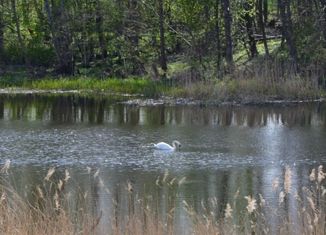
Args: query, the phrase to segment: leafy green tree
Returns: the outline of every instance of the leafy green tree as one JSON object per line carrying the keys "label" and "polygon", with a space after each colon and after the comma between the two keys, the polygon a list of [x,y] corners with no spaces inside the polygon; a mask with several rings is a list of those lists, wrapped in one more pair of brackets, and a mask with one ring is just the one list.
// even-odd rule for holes
{"label": "leafy green tree", "polygon": [[[298,72],[310,71],[312,67],[319,69],[319,74],[323,74],[322,70],[326,55],[326,0],[311,1],[305,0],[292,1],[288,0],[242,0],[238,1],[222,0],[209,0],[205,1],[195,0],[0,0],[0,62],[4,69],[13,65],[24,66],[30,72],[41,70],[63,75],[86,74],[121,77],[150,75],[154,78],[170,78],[169,64],[180,61],[185,64],[182,76],[177,75],[173,78],[192,80],[222,77],[225,72],[232,72],[234,67],[239,65],[238,55],[246,50],[248,55],[245,59],[250,60],[258,55],[257,45],[262,41],[264,48],[260,57],[269,56],[278,60],[281,54],[297,68],[303,67],[302,71],[294,69]],[[278,51],[287,52],[278,54],[269,47],[269,40],[279,38],[279,28],[281,31],[284,47],[280,47]]]}
{"label": "leafy green tree", "polygon": [[232,21],[231,6],[229,0],[222,0],[222,6],[224,17],[224,28],[226,49],[225,50],[225,56],[227,63],[230,68],[233,67],[233,49],[232,30]]}
{"label": "leafy green tree", "polygon": [[0,0],[0,65],[5,62],[4,47],[4,33],[5,27],[4,10],[5,6],[4,4],[4,0]]}
{"label": "leafy green tree", "polygon": [[158,5],[159,23],[160,41],[160,64],[161,68],[163,71],[163,75],[164,79],[166,77],[167,67],[166,47],[165,44],[165,28],[164,23],[165,25],[164,8],[164,0],[158,0]]}
{"label": "leafy green tree", "polygon": [[261,31],[264,45],[265,53],[268,57],[269,55],[269,49],[267,43],[266,31],[265,27],[268,16],[268,9],[267,11],[268,5],[268,1],[266,0],[257,0],[257,8],[258,21],[259,27]]}
{"label": "leafy green tree", "polygon": [[254,30],[255,21],[254,23],[255,9],[255,5],[253,0],[247,0],[242,3],[243,11],[241,14],[241,17],[244,22],[247,36],[248,40],[250,54],[250,58],[253,58],[257,56],[258,54],[258,52],[255,39],[254,36],[255,28]]}
{"label": "leafy green tree", "polygon": [[72,36],[69,23],[69,6],[64,0],[58,1],[54,1],[44,0],[45,6],[45,10],[47,15],[49,28],[50,28],[51,35],[53,47],[54,47],[57,59],[57,69],[56,67],[58,73],[66,75],[70,75],[74,74],[74,63],[72,50],[71,46],[72,42]]}
{"label": "leafy green tree", "polygon": [[278,0],[278,5],[281,19],[282,23],[282,33],[285,40],[289,49],[290,56],[294,63],[295,65],[297,62],[297,50],[293,31],[292,14],[290,2],[290,0]]}

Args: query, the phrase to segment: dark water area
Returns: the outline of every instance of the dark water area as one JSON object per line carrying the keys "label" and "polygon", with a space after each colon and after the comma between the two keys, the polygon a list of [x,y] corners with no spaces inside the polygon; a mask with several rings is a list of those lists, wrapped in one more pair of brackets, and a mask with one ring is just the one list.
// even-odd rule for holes
{"label": "dark water area", "polygon": [[[29,95],[0,95],[0,167],[7,159],[11,159],[10,179],[18,191],[26,192],[42,181],[50,167],[56,167],[55,177],[64,177],[64,170],[69,170],[71,181],[64,190],[72,191],[72,202],[77,203],[78,194],[88,192],[88,208],[95,214],[102,212],[101,226],[105,227],[113,215],[122,217],[130,212],[130,195],[127,190],[128,184],[132,185],[135,196],[132,200],[135,204],[146,199],[158,214],[164,214],[174,209],[174,223],[178,234],[187,234],[191,221],[183,207],[185,201],[198,212],[203,211],[203,203],[215,212],[217,218],[223,217],[226,203],[232,203],[235,194],[239,191],[239,202],[235,211],[239,211],[246,206],[245,196],[261,194],[271,206],[279,204],[279,196],[272,190],[273,179],[283,179],[285,167],[289,167],[292,172],[292,191],[298,190],[309,183],[308,177],[312,168],[326,164],[326,103],[258,106],[232,106],[214,107],[182,106],[168,107],[164,106],[142,107],[121,104],[110,98],[87,98],[74,95],[59,96]],[[164,141],[170,143],[174,140],[179,140],[183,146],[180,151],[166,153],[153,149],[153,143]],[[297,204],[289,202],[288,213],[295,211]],[[277,223],[277,219],[271,217],[270,224]],[[217,201],[214,206],[209,202],[213,199]]]}

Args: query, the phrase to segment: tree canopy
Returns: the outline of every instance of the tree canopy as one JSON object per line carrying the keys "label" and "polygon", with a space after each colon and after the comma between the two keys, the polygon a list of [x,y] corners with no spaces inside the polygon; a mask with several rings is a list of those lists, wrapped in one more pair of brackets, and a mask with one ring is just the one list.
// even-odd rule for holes
{"label": "tree canopy", "polygon": [[[121,77],[150,75],[154,79],[167,78],[169,64],[179,60],[184,62],[187,68],[185,72],[192,80],[217,78],[232,71],[235,67],[256,59],[275,58],[289,62],[295,71],[300,72],[300,68],[313,67],[319,71],[326,67],[326,0],[313,1],[305,0],[209,0],[205,1],[193,0],[26,0],[0,0],[0,67],[3,72],[14,66],[21,66],[37,73],[41,76],[48,73],[60,75],[71,75],[83,73],[94,73],[100,76],[108,76]],[[269,42],[275,41],[280,45],[276,53]]]}

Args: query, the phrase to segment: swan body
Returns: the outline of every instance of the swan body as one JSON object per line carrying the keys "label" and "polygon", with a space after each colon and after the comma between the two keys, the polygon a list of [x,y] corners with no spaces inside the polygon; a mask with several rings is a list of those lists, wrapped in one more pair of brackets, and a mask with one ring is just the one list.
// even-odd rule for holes
{"label": "swan body", "polygon": [[154,144],[154,147],[159,150],[174,151],[179,148],[181,147],[181,146],[180,142],[175,140],[175,141],[172,142],[172,146],[164,142],[160,142],[156,144]]}

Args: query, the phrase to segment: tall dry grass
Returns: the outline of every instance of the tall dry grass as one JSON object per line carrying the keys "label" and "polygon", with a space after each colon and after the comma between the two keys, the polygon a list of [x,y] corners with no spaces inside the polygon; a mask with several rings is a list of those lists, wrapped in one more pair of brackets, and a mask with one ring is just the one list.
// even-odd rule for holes
{"label": "tall dry grass", "polygon": [[[194,223],[193,230],[194,234],[223,234],[227,235],[232,234],[278,234],[282,235],[297,234],[321,235],[326,234],[326,193],[325,182],[326,174],[323,170],[323,166],[312,169],[309,178],[311,185],[303,187],[299,190],[295,190],[292,186],[292,169],[286,166],[282,179],[277,178],[273,180],[272,184],[274,194],[278,196],[278,206],[270,205],[261,194],[255,195],[249,195],[239,199],[239,192],[236,192],[233,203],[227,203],[224,212],[224,217],[217,219],[214,215],[214,211],[209,211],[204,215],[195,213],[193,209],[185,202],[185,209],[193,219]],[[240,223],[235,223],[237,215],[235,213],[235,206],[239,201],[244,199],[246,203],[245,209],[242,213],[242,218]],[[288,213],[287,210],[291,210],[291,203],[297,204],[297,210],[293,213]],[[269,220],[273,217],[279,221],[277,226],[273,227]]]}
{"label": "tall dry grass", "polygon": [[[61,177],[54,177],[56,169],[51,167],[45,176],[41,185],[36,185],[33,193],[34,197],[30,201],[20,196],[6,180],[6,176],[10,173],[10,161],[7,161],[1,169],[0,204],[0,234],[15,234],[19,235],[36,234],[104,234],[121,235],[128,234],[132,235],[149,234],[153,235],[178,234],[179,230],[175,228],[176,207],[166,212],[163,217],[158,215],[152,203],[143,198],[138,198],[137,193],[131,182],[127,182],[124,186],[127,195],[128,213],[119,215],[118,198],[112,199],[115,206],[109,221],[102,221],[108,219],[102,217],[103,207],[100,214],[88,213],[86,203],[72,211],[69,207],[69,193],[64,187],[72,180],[67,169]],[[209,205],[202,202],[202,213],[197,211],[185,199],[182,204],[184,210],[192,223],[188,229],[191,234],[282,234],[310,234],[319,235],[326,234],[326,193],[325,182],[326,174],[322,166],[312,169],[307,179],[311,184],[300,189],[293,188],[293,173],[290,167],[285,168],[282,177],[271,179],[271,191],[278,199],[278,205],[270,204],[262,194],[242,196],[238,190],[230,201],[224,205],[219,205],[217,198],[212,198],[208,201]],[[155,182],[157,187],[180,187],[188,180],[184,177],[178,179],[170,177],[167,170],[162,177],[158,177]],[[99,170],[92,173],[92,169],[88,168],[88,173],[107,194],[113,194],[101,179]],[[298,209],[293,214],[288,213],[292,203],[296,203]],[[224,210],[222,215],[218,216],[216,209],[222,206]],[[243,210],[239,213],[237,206],[241,201],[244,206]],[[278,220],[277,227],[269,221],[272,217]],[[81,198],[86,198],[86,194],[81,194]]]}
{"label": "tall dry grass", "polygon": [[182,87],[174,87],[167,91],[169,95],[180,97],[187,97],[196,99],[226,101],[249,102],[261,102],[273,100],[312,100],[325,96],[325,92],[322,87],[325,86],[325,69],[318,65],[307,68],[295,69],[291,63],[270,58],[270,59],[256,61],[249,65],[244,66],[240,66],[228,73],[223,75],[223,78],[217,79],[214,75],[210,78],[199,81],[190,79],[185,72],[185,78],[181,77],[177,78]]}
{"label": "tall dry grass", "polygon": [[96,224],[98,224],[97,218],[95,218],[84,212],[80,213],[75,217],[70,213],[66,206],[68,199],[67,194],[63,193],[64,188],[70,177],[68,171],[65,172],[65,176],[63,179],[59,179],[56,183],[50,180],[51,176],[55,173],[55,168],[50,168],[44,179],[44,185],[35,185],[35,189],[32,193],[33,197],[32,201],[28,200],[17,193],[17,192],[10,184],[3,175],[7,175],[10,167],[10,161],[6,161],[5,165],[1,169],[1,179],[0,192],[1,196],[0,201],[0,234],[28,235],[33,234],[90,234],[95,231]]}

